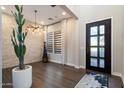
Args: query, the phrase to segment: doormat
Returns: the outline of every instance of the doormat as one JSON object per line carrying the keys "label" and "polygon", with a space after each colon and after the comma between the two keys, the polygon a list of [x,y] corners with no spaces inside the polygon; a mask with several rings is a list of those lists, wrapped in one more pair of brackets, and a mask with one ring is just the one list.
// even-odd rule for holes
{"label": "doormat", "polygon": [[78,83],[75,87],[76,88],[108,88],[108,76],[101,74],[94,73],[92,72],[93,73],[89,72],[91,73],[86,73],[83,77]]}

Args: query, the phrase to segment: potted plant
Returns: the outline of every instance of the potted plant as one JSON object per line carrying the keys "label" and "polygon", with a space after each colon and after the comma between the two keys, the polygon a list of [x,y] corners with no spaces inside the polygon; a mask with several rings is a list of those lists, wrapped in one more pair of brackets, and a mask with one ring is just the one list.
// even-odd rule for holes
{"label": "potted plant", "polygon": [[13,35],[12,33],[11,39],[15,53],[19,61],[19,66],[18,66],[13,69],[12,70],[12,77],[13,87],[18,87],[22,88],[31,87],[32,83],[32,66],[28,65],[24,65],[24,56],[26,52],[25,39],[27,35],[27,32],[22,31],[23,27],[25,23],[25,19],[24,19],[22,14],[23,8],[23,6],[21,6],[15,5],[16,12],[12,12],[15,20],[17,24],[17,28],[13,28]]}

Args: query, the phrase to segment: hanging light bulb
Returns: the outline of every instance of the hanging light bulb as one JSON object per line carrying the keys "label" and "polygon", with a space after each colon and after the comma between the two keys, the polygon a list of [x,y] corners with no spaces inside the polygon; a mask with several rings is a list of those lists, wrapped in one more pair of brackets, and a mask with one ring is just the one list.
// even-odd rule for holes
{"label": "hanging light bulb", "polygon": [[38,28],[37,31],[40,32],[40,28]]}
{"label": "hanging light bulb", "polygon": [[28,28],[28,31],[31,31],[31,28]]}
{"label": "hanging light bulb", "polygon": [[[35,16],[34,25],[31,25],[27,26],[28,31],[32,31],[33,34],[35,34],[35,32],[38,32],[42,30],[44,28],[39,27],[41,26],[37,24],[36,20],[37,16],[36,18],[37,10],[34,10],[35,15],[33,16]],[[44,27],[43,23],[42,25],[41,23],[42,27]]]}

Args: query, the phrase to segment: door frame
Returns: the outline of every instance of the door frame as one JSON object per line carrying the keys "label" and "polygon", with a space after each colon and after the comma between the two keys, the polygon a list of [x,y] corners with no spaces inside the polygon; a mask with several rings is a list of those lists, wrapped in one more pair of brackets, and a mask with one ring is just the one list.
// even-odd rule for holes
{"label": "door frame", "polygon": [[[87,40],[87,38],[89,38],[87,34],[90,34],[88,32],[90,31],[87,32],[89,26],[90,28],[91,24],[93,26],[98,25],[103,23],[107,23],[108,24],[109,23],[111,25],[107,26],[108,28],[106,29],[111,31],[108,31],[106,34],[105,32],[105,38],[109,38],[107,37],[106,37],[108,33],[110,35],[109,42],[109,49],[110,47],[109,54],[110,52],[109,56],[110,55],[109,59],[106,58],[105,60],[109,60],[111,62],[107,65],[109,65],[109,69],[108,69],[105,71],[103,72],[111,74],[113,70],[112,71],[113,65],[113,59],[112,48],[113,50],[112,43],[112,39],[113,41],[112,34],[112,18],[105,18],[107,19],[103,19],[91,22],[86,23],[86,41],[85,45],[86,43],[86,53],[85,51],[86,55],[86,58],[85,56],[86,60],[85,62],[86,62],[85,66],[86,70],[89,66],[87,64],[88,58],[87,54],[88,48],[87,48],[89,45],[88,46],[87,42],[91,40]],[[105,51],[105,56],[109,55],[108,54],[107,55]],[[101,69],[97,68],[95,69],[99,70]],[[105,39],[105,43],[106,41],[108,39]],[[106,46],[105,44],[105,48],[108,48]],[[107,41],[107,43],[108,43],[108,42]]]}
{"label": "door frame", "polygon": [[2,12],[0,8],[0,89],[2,86]]}

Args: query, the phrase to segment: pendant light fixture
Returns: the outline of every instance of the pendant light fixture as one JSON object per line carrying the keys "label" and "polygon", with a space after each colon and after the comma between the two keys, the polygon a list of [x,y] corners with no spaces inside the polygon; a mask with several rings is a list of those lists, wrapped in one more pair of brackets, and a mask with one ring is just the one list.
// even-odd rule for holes
{"label": "pendant light fixture", "polygon": [[44,30],[44,25],[40,24],[37,23],[36,20],[37,22],[36,17],[37,19],[36,15],[38,11],[36,10],[34,10],[34,18],[35,16],[34,24],[32,25],[28,25],[26,28],[27,31],[32,31],[34,33],[35,32],[39,32],[39,33]]}

